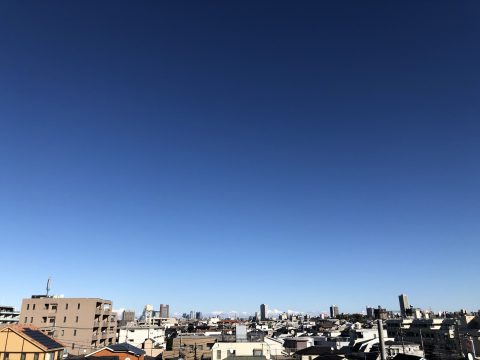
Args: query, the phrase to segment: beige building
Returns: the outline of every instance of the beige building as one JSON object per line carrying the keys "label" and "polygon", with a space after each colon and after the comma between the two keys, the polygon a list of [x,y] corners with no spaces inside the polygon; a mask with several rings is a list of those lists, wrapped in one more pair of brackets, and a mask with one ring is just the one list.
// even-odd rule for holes
{"label": "beige building", "polygon": [[243,357],[246,359],[258,359],[269,360],[271,357],[271,353],[270,346],[265,342],[216,342],[212,347],[212,360],[223,360],[230,357]]}
{"label": "beige building", "polygon": [[179,335],[173,339],[172,350],[166,351],[163,352],[163,359],[171,359],[182,358],[186,360],[203,360],[212,358],[212,354],[211,350],[217,340],[215,337],[200,335],[195,335],[192,334],[188,335]]}
{"label": "beige building", "polygon": [[28,299],[23,299],[20,313],[19,324],[31,324],[45,331],[50,335],[62,342],[65,345],[68,352],[76,355],[89,353],[96,349],[112,344],[116,343],[116,315],[112,310],[112,302],[97,298],[64,298],[41,296],[34,296]]}
{"label": "beige building", "polygon": [[0,359],[5,360],[62,360],[64,349],[64,345],[56,341],[38,329],[31,326],[8,325],[0,328]]}

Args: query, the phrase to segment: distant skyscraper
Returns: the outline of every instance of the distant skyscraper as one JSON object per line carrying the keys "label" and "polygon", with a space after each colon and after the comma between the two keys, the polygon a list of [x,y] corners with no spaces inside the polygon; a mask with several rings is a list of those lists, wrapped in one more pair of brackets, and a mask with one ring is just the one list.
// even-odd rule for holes
{"label": "distant skyscraper", "polygon": [[195,320],[201,320],[202,318],[202,313],[200,312],[196,312],[195,318],[197,319]]}
{"label": "distant skyscraper", "polygon": [[261,304],[260,307],[260,317],[261,321],[263,321],[267,320],[268,312],[268,306],[265,304]]}
{"label": "distant skyscraper", "polygon": [[191,320],[195,320],[196,315],[196,311],[192,310],[191,309],[189,319]]}
{"label": "distant skyscraper", "polygon": [[366,310],[366,314],[369,319],[373,319],[375,317],[374,312],[374,308],[372,307],[367,306]]}
{"label": "distant skyscraper", "polygon": [[163,318],[169,318],[169,305],[167,304],[160,304],[160,317]]}
{"label": "distant skyscraper", "polygon": [[332,305],[330,308],[330,317],[332,318],[336,318],[339,314],[339,309],[337,305]]}
{"label": "distant skyscraper", "polygon": [[399,300],[401,315],[402,317],[406,317],[407,315],[407,310],[409,307],[408,299],[407,295],[403,294],[399,295]]}
{"label": "distant skyscraper", "polygon": [[133,310],[124,310],[123,313],[122,320],[126,322],[131,322],[135,321],[135,311]]}

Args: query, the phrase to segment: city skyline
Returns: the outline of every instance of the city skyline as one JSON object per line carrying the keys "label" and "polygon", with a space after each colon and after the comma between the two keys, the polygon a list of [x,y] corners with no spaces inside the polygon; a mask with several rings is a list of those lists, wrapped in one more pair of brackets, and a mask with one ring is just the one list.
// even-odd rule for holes
{"label": "city skyline", "polygon": [[[178,308],[174,306],[173,309],[171,303],[160,304],[144,302],[140,307],[135,307],[122,304],[116,304],[114,300],[109,299],[114,305],[113,311],[121,315],[124,310],[134,310],[137,317],[141,315],[146,305],[152,305],[155,310],[158,306],[158,312],[162,313],[162,306],[166,306],[168,310],[164,307],[165,310],[170,313],[172,317],[181,317],[185,314],[190,314],[198,312],[207,316],[236,317],[249,317],[257,315],[261,318],[262,310],[262,306],[265,306],[265,313],[267,317],[276,317],[284,313],[300,315],[317,315],[322,314],[331,316],[333,307],[337,308],[338,314],[360,314],[367,315],[367,308],[376,308],[381,306],[387,310],[405,316],[405,312],[402,312],[401,297],[405,297],[408,306],[408,301],[407,294],[403,293],[397,296],[397,304],[389,306],[387,303],[368,304],[351,309],[345,309],[337,304],[329,305],[325,308],[318,307],[313,309],[302,309],[298,307],[290,308],[280,308],[276,306],[271,307],[267,303],[257,304],[257,309],[249,309],[241,308],[241,310],[220,310],[218,306],[213,309],[199,309],[194,305],[192,305],[195,310]],[[445,311],[452,312],[463,310],[472,311],[480,311],[478,308],[467,309],[463,304],[452,304],[447,308],[434,308],[428,304],[422,305],[416,304],[415,308],[430,311],[437,313]],[[51,296],[61,298],[97,298],[100,296],[67,296],[64,294],[53,294]],[[9,305],[19,309],[20,307],[15,304],[6,304],[0,303],[0,305]],[[31,297],[26,297],[19,300],[29,299]],[[49,285],[51,280],[49,277]]]}
{"label": "city skyline", "polygon": [[480,2],[355,2],[216,2],[146,2],[141,5],[128,1],[76,2],[53,1],[50,5],[30,0],[0,2],[0,216],[3,271],[0,275],[0,304],[19,306],[21,299],[44,292],[46,279],[53,277],[51,293],[112,300],[115,307],[140,309],[146,304],[170,303],[172,311],[255,311],[262,302],[280,310],[327,311],[333,303],[346,312],[363,311],[366,305],[398,309],[398,294],[407,293],[412,304],[437,310],[480,309],[480,290],[469,281],[480,272],[480,220],[479,66]]}

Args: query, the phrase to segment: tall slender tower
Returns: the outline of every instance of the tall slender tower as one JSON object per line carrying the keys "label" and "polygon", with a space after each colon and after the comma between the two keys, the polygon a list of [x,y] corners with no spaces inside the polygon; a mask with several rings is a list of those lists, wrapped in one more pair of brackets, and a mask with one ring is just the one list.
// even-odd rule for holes
{"label": "tall slender tower", "polygon": [[332,318],[336,318],[339,314],[339,309],[337,305],[332,305],[330,308],[330,317]]}
{"label": "tall slender tower", "polygon": [[261,304],[260,307],[260,320],[263,321],[267,320],[268,308],[269,307],[265,304]]}
{"label": "tall slender tower", "polygon": [[402,317],[406,317],[407,316],[406,311],[409,307],[408,298],[406,294],[402,294],[400,295],[399,296],[399,300],[401,315]]}

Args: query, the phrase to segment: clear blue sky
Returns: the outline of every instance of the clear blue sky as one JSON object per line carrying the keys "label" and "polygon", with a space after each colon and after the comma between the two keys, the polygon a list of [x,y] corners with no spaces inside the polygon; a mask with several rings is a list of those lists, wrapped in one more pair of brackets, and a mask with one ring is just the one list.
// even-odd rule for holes
{"label": "clear blue sky", "polygon": [[0,303],[19,305],[23,297],[43,292],[48,275],[53,277],[53,292],[70,296],[104,297],[113,300],[114,306],[141,309],[145,303],[170,303],[173,311],[255,311],[262,302],[283,310],[322,311],[334,302],[343,311],[362,311],[366,304],[398,309],[397,295],[405,291],[413,305],[437,309],[479,309],[480,237],[480,3],[476,1],[330,1],[292,2],[246,1],[127,1],[4,1],[0,3],[0,238],[1,244]]}

